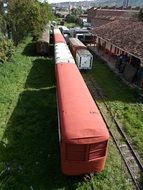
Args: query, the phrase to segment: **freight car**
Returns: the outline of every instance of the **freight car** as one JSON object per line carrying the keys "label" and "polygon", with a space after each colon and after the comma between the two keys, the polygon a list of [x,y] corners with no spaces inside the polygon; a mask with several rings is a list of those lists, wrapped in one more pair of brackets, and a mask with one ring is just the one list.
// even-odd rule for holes
{"label": "freight car", "polygon": [[71,31],[72,37],[76,37],[77,34],[88,34],[90,32],[86,29],[80,28],[73,28]]}
{"label": "freight car", "polygon": [[74,58],[79,69],[83,69],[87,70],[92,68],[93,58],[92,54],[87,50],[87,48],[79,39],[75,38],[69,38],[69,46]]}
{"label": "freight car", "polygon": [[36,44],[36,53],[43,56],[50,54],[49,53],[50,38],[50,31],[48,27],[46,30],[45,28],[45,30],[42,34],[41,38],[39,38]]}
{"label": "freight car", "polygon": [[[55,44],[55,68],[57,84],[57,101],[58,105],[59,127],[59,138],[60,142],[61,162],[61,167],[64,174],[69,175],[80,175],[89,173],[94,172],[99,172],[103,170],[105,164],[107,153],[107,147],[109,138],[109,134],[105,123],[99,111],[97,106],[92,98],[86,85],[83,79],[67,46],[65,42],[61,43],[61,38],[57,32],[57,29],[54,30]],[[59,37],[59,42],[57,41]]]}
{"label": "freight car", "polygon": [[89,33],[85,33],[83,34],[76,34],[76,38],[77,38],[83,43],[86,45],[89,44],[94,44],[94,43],[96,39],[96,38],[93,34]]}
{"label": "freight car", "polygon": [[84,49],[79,49],[78,51],[77,49],[76,58],[76,62],[79,69],[84,69],[85,70],[92,69],[93,57],[93,56],[88,50]]}

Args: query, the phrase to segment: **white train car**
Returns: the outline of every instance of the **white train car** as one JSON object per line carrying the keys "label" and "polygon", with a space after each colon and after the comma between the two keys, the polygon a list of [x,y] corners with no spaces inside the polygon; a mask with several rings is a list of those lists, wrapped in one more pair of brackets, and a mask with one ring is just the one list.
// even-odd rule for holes
{"label": "white train car", "polygon": [[76,58],[76,62],[79,69],[89,70],[92,69],[93,57],[93,56],[88,50],[84,49],[79,49],[78,51],[77,49]]}
{"label": "white train car", "polygon": [[69,46],[73,56],[79,69],[88,70],[92,69],[93,57],[93,56],[87,49],[87,48],[79,39],[75,38],[69,38]]}

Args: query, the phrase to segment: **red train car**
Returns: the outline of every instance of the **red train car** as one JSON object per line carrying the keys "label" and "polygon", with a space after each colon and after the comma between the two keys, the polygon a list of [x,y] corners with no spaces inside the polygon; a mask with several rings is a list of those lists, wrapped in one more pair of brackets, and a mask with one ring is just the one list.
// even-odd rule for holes
{"label": "red train car", "polygon": [[96,172],[101,172],[104,168],[107,152],[107,147],[109,136],[106,126],[102,117],[86,86],[84,81],[79,72],[75,64],[57,64],[56,69],[58,102],[60,123],[60,131],[61,139],[60,143],[61,149],[61,159],[62,169],[63,173],[70,175],[79,175],[87,173]]}
{"label": "red train car", "polygon": [[[67,45],[56,41],[55,48],[55,65],[57,84],[57,99],[58,103],[59,125],[60,146],[61,156],[61,165],[63,173],[69,175],[80,175],[89,173],[94,172],[101,172],[104,168],[107,155],[107,151],[109,136],[109,134],[104,121],[97,106],[92,98],[88,89],[75,63],[73,58],[69,52]],[[64,50],[62,54],[62,50]]]}

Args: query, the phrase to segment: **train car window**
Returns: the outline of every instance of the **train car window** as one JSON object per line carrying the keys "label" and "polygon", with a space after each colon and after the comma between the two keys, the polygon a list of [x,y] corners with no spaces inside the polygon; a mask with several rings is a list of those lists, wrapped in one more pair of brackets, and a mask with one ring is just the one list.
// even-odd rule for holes
{"label": "train car window", "polygon": [[86,157],[86,145],[81,145],[75,144],[77,145],[71,144],[66,144],[66,160],[71,161],[85,161]]}

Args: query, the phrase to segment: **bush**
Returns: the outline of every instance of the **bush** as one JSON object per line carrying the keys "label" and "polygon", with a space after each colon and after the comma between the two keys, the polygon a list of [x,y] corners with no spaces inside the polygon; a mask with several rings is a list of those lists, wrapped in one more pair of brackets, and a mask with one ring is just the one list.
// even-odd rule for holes
{"label": "bush", "polygon": [[3,63],[9,59],[12,55],[14,51],[14,46],[12,41],[6,38],[1,34],[0,35],[0,63]]}

